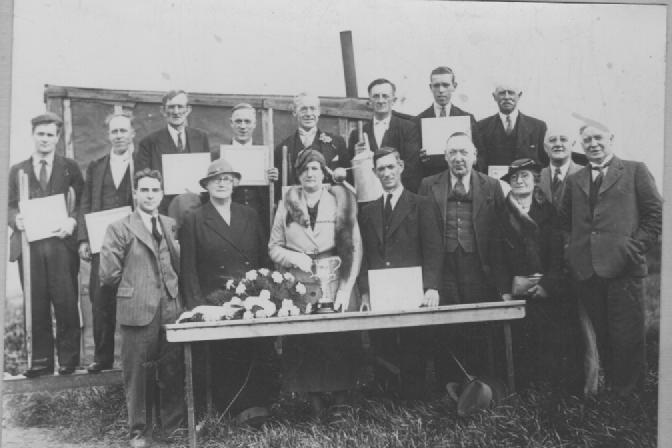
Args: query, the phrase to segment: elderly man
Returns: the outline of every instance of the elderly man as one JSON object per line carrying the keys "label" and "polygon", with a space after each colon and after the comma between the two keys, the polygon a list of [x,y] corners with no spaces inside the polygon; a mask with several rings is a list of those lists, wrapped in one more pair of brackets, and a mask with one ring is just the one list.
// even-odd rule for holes
{"label": "elderly man", "polygon": [[490,166],[509,166],[515,159],[530,158],[542,166],[548,165],[548,157],[544,150],[543,141],[546,130],[546,124],[542,121],[519,112],[518,104],[523,93],[518,87],[511,83],[498,83],[492,95],[494,100],[498,107],[499,112],[478,122],[478,128],[482,143],[481,154],[479,154],[479,168],[486,173]]}
{"label": "elderly man", "polygon": [[77,240],[74,234],[77,213],[84,181],[80,169],[75,161],[55,154],[63,123],[60,117],[53,113],[46,113],[31,119],[34,151],[29,159],[12,166],[9,174],[8,213],[8,222],[13,231],[10,243],[10,261],[18,260],[21,267],[21,233],[25,228],[23,216],[19,212],[19,199],[18,175],[21,170],[28,176],[30,200],[60,194],[65,194],[69,217],[61,222],[54,222],[53,237],[30,242],[30,276],[32,315],[32,367],[23,374],[28,377],[53,374],[54,362],[54,347],[51,306],[53,306],[57,325],[56,346],[58,354],[59,375],[72,374],[79,363],[80,345],[80,326],[78,310],[77,278],[79,265],[77,254]]}
{"label": "elderly man", "polygon": [[419,154],[420,148],[419,134],[416,126],[412,121],[401,118],[393,114],[392,107],[396,101],[396,86],[387,79],[380,78],[372,81],[368,86],[369,102],[373,110],[372,120],[366,122],[363,127],[363,141],[359,140],[358,130],[353,131],[350,135],[348,143],[349,161],[357,154],[364,151],[371,151],[376,152],[381,147],[391,147],[397,150],[404,164],[401,181],[404,187],[411,192],[417,192],[422,176]]}
{"label": "elderly man", "polygon": [[[253,145],[253,137],[257,122],[256,117],[256,110],[249,104],[245,103],[241,103],[233,107],[230,121],[232,133],[232,146],[237,147],[248,147]],[[268,236],[270,223],[270,200],[267,187],[257,186],[236,187],[232,197],[234,202],[251,207],[256,211],[262,223],[265,236]],[[278,168],[272,167],[267,170],[267,177],[270,182],[274,182],[278,180]]]}
{"label": "elderly man", "polygon": [[[473,115],[452,104],[452,95],[457,88],[457,83],[454,72],[451,68],[444,66],[440,66],[431,71],[429,87],[434,99],[434,103],[429,107],[418,115],[414,120],[420,132],[420,139],[422,145],[422,129],[421,122],[423,118],[428,118],[462,116],[468,116],[470,121],[470,128],[472,140],[477,148],[481,147],[476,121]],[[438,173],[446,169],[447,166],[443,155],[426,155],[424,148],[421,153],[423,177],[427,177]]]}
{"label": "elderly man", "polygon": [[[429,199],[415,194],[407,190],[401,182],[405,165],[398,151],[392,148],[383,147],[374,156],[374,170],[381,183],[384,193],[381,198],[363,207],[359,218],[364,254],[359,280],[363,304],[368,305],[369,297],[368,270],[418,266],[422,267],[425,306],[438,306],[439,300],[440,275],[443,261],[442,248],[436,243],[441,240],[439,211]],[[399,358],[402,397],[410,399],[424,398],[425,347],[427,341],[422,332],[415,329],[399,330],[399,345],[396,330],[386,330],[373,333],[374,344],[385,359]],[[379,371],[377,380],[384,382],[384,375]]]}
{"label": "elderly man", "polygon": [[[166,126],[142,139],[135,157],[135,169],[139,171],[148,168],[163,173],[162,166],[162,155],[167,154],[211,152],[207,134],[201,130],[187,126],[187,119],[192,110],[187,93],[182,90],[171,90],[163,96],[162,101],[161,113],[166,121]],[[160,207],[161,213],[166,213],[174,195],[165,196]]]}
{"label": "elderly man", "polygon": [[[499,232],[501,212],[504,205],[504,197],[499,181],[475,171],[473,167],[477,159],[477,151],[468,134],[460,132],[450,136],[446,143],[445,156],[448,168],[441,173],[423,179],[419,194],[430,198],[439,209],[442,220],[443,251],[445,256],[442,276],[441,305],[457,304],[496,300],[500,298],[510,300],[511,279],[503,262]],[[474,373],[482,374],[486,342],[481,338],[470,339],[465,332],[450,332],[454,333],[452,348],[455,355],[464,360]],[[441,384],[457,372],[448,373],[443,359],[437,360],[437,374]],[[474,332],[473,337],[482,331]]]}
{"label": "elderly man", "polygon": [[[275,166],[282,169],[282,148],[287,147],[288,158],[287,163],[288,172],[287,177],[288,186],[298,183],[294,170],[294,165],[299,153],[308,148],[315,149],[324,156],[328,169],[348,168],[348,156],[344,139],[340,136],[325,131],[318,128],[318,122],[320,115],[320,101],[317,96],[306,93],[300,93],[293,98],[293,108],[292,112],[298,123],[298,128],[296,132],[285,139],[275,149]],[[325,181],[332,182],[331,176],[326,176]]]}
{"label": "elderly man", "polygon": [[558,126],[548,128],[544,140],[544,149],[550,160],[550,165],[542,169],[540,176],[539,186],[547,198],[558,210],[562,202],[562,197],[565,187],[567,176],[576,172],[583,167],[572,160],[572,149],[575,143],[574,133],[571,132]]}
{"label": "elderly man", "polygon": [[168,432],[176,428],[182,421],[185,409],[183,395],[183,368],[180,347],[168,343],[162,325],[175,322],[182,309],[178,290],[179,258],[179,246],[175,239],[175,220],[158,213],[158,208],[163,196],[162,179],[159,171],[145,169],[135,174],[133,195],[136,202],[136,209],[132,214],[108,226],[100,254],[100,280],[103,286],[116,289],[117,319],[121,326],[122,346],[121,350],[122,366],[130,435],[130,445],[137,448],[148,446],[151,439],[153,405],[158,401],[160,408],[159,416],[162,429]]}
{"label": "elderly man", "polygon": [[79,254],[81,259],[91,262],[89,282],[89,294],[92,305],[94,344],[95,344],[94,361],[86,368],[91,373],[97,373],[103,370],[112,368],[114,360],[114,340],[116,321],[116,288],[101,288],[98,275],[100,259],[99,253],[91,254],[88,231],[85,218],[86,214],[132,205],[132,178],[131,171],[132,145],[135,132],[132,126],[130,114],[122,112],[112,114],[105,119],[108,130],[108,138],[111,144],[110,153],[90,163],[86,172],[86,181],[82,196],[78,219],[78,228]]}
{"label": "elderly man", "polygon": [[590,165],[567,177],[560,214],[560,225],[569,235],[565,256],[571,273],[577,283],[578,297],[594,326],[607,381],[615,393],[625,396],[642,391],[646,370],[645,344],[644,279],[648,273],[646,254],[649,248],[656,243],[662,227],[662,201],[649,170],[643,163],[619,159],[613,152],[613,133],[605,126],[596,122],[589,122],[580,129],[580,139]]}

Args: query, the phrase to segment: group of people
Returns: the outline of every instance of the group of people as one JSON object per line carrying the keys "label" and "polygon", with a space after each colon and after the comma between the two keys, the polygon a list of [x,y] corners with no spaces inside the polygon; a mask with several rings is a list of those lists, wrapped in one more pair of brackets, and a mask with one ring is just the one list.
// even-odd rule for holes
{"label": "group of people", "polygon": [[[572,150],[577,131],[553,126],[519,112],[520,88],[500,83],[492,94],[499,112],[480,121],[451,103],[457,84],[453,70],[440,66],[429,74],[434,103],[416,118],[394,113],[395,85],[387,79],[376,79],[367,86],[373,118],[345,138],[319,129],[320,105],[318,97],[302,93],[293,98],[298,129],[275,148],[275,165],[266,172],[269,183],[286,176],[292,185],[272,204],[266,187],[240,186],[242,173],[210,148],[207,133],[186,125],[191,109],[186,91],[168,91],[160,109],[168,125],[144,138],[132,155],[134,131],[130,114],[116,111],[107,118],[110,153],[89,164],[85,180],[75,162],[54,153],[63,122],[51,112],[32,119],[34,155],[10,169],[9,191],[12,261],[21,257],[18,241],[25,224],[18,208],[17,176],[20,169],[29,176],[31,199],[62,193],[73,198],[70,214],[50,238],[30,243],[33,345],[31,377],[53,373],[54,366],[50,306],[55,309],[59,374],[71,374],[79,364],[79,323],[77,307],[78,257],[91,262],[90,294],[93,306],[95,357],[88,369],[93,374],[113,367],[115,324],[121,324],[121,356],[132,446],[144,446],[150,429],[153,402],[161,402],[160,422],[166,429],[177,425],[184,413],[180,348],[167,343],[160,325],[174,322],[181,311],[212,301],[231,279],[241,279],[249,269],[275,266],[306,284],[308,302],[325,295],[335,298],[335,309],[352,311],[369,306],[368,270],[421,266],[425,307],[527,298],[527,317],[513,327],[518,386],[548,379],[571,394],[595,392],[600,361],[610,388],[621,396],[640,392],[646,372],[643,281],[647,274],[646,254],[661,232],[661,197],[645,164],[620,159],[612,152],[614,135],[605,125],[591,120],[577,130],[587,166],[575,163]],[[423,399],[428,392],[425,377],[427,361],[433,359],[437,385],[462,377],[455,358],[477,376],[493,369],[488,354],[501,342],[489,325],[450,326],[371,331],[371,345],[383,361],[376,371],[376,384],[407,399]],[[343,403],[356,384],[361,344],[358,334],[285,337],[282,349],[282,386],[285,391],[308,393],[316,416],[331,402]],[[273,355],[272,341],[256,339],[213,343],[214,401],[218,408],[247,418],[264,417],[275,393],[273,369],[263,365]],[[213,160],[200,183],[207,194],[188,197],[163,195],[161,155],[185,152],[211,152]],[[443,158],[422,150],[421,118],[468,115],[471,128],[448,137]],[[91,254],[84,215],[127,205],[135,208],[130,215],[108,227],[100,253]],[[366,201],[345,184],[353,182],[354,161],[369,158],[383,195]],[[250,104],[240,104],[231,111],[232,145],[252,145],[257,113]],[[323,285],[311,275],[316,263],[338,256],[341,264],[332,280]],[[491,165],[506,165],[508,173],[500,180],[484,174]],[[267,218],[277,206],[271,228]]]}

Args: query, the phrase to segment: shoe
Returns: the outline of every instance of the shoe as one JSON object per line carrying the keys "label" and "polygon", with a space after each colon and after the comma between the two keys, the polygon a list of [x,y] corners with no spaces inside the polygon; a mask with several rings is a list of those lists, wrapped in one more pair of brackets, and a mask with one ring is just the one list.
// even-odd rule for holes
{"label": "shoe", "polygon": [[87,368],[88,373],[94,374],[99,373],[104,370],[109,370],[113,368],[113,365],[99,362],[95,362],[91,363]]}
{"label": "shoe", "polygon": [[59,367],[58,372],[59,375],[69,375],[75,372],[75,367],[70,366],[67,366],[63,367]]}
{"label": "shoe", "polygon": [[53,367],[45,367],[41,368],[32,368],[27,370],[22,374],[27,378],[35,378],[41,376],[49,375],[53,375]]}
{"label": "shoe", "polygon": [[130,438],[129,446],[132,448],[145,448],[150,446],[149,442],[148,442],[147,438],[142,435],[135,435]]}

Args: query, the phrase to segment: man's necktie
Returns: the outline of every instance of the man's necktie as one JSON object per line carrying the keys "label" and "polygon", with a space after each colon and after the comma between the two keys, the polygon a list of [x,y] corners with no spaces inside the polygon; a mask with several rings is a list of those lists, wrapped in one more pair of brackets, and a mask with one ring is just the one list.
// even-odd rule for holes
{"label": "man's necktie", "polygon": [[391,203],[392,195],[393,194],[389,193],[386,196],[384,208],[384,217],[385,227],[389,226],[389,222],[391,218],[392,212],[392,207]]}
{"label": "man's necktie", "polygon": [[182,137],[182,132],[178,133],[178,137],[177,146],[178,152],[184,152],[184,145]]}
{"label": "man's necktie", "polygon": [[461,199],[465,198],[467,194],[461,177],[458,177],[454,187],[453,189],[453,193],[454,195],[457,199]]}
{"label": "man's necktie", "polygon": [[506,115],[506,127],[505,131],[507,135],[510,135],[512,133],[513,129],[512,123],[510,115]]}
{"label": "man's necktie", "polygon": [[155,217],[151,217],[152,231],[152,235],[158,244],[160,244],[162,237],[160,233],[159,232],[157,225],[157,218]]}
{"label": "man's necktie", "polygon": [[48,182],[49,182],[47,170],[47,164],[46,160],[40,160],[41,168],[40,166],[39,177],[39,182],[42,189],[46,191],[48,187]]}
{"label": "man's necktie", "polygon": [[591,177],[592,175],[592,171],[597,171],[599,172],[591,184],[589,192],[589,204],[592,213],[597,203],[598,194],[603,181],[604,173],[604,169],[607,165],[607,164],[600,166],[591,166]]}
{"label": "man's necktie", "polygon": [[446,114],[446,108],[445,106],[441,106],[440,117],[444,117],[448,116]]}
{"label": "man's necktie", "polygon": [[560,177],[561,173],[561,171],[559,167],[555,167],[554,172],[554,176],[552,182],[552,191],[554,194],[561,183]]}

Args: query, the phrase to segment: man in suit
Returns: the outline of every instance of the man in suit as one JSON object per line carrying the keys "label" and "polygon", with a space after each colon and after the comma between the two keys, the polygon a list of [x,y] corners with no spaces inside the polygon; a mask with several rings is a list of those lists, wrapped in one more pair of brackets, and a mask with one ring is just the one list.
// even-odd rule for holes
{"label": "man in suit", "polygon": [[599,350],[607,381],[615,393],[625,396],[642,391],[646,369],[645,342],[644,279],[648,273],[646,253],[651,246],[656,243],[662,227],[662,201],[649,170],[643,163],[620,159],[612,153],[613,135],[606,126],[596,122],[589,122],[579,130],[582,146],[590,164],[567,178],[560,215],[561,228],[569,235],[565,256],[570,271],[577,283],[578,297],[594,326]]}
{"label": "man in suit", "polygon": [[123,376],[132,448],[148,446],[150,438],[152,408],[157,399],[160,404],[159,423],[164,431],[175,429],[181,422],[184,416],[183,381],[183,368],[180,346],[168,343],[162,325],[175,322],[182,310],[178,289],[179,259],[179,247],[175,239],[175,220],[157,213],[163,195],[161,174],[155,170],[143,169],[134,176],[134,199],[137,207],[132,214],[110,225],[107,230],[100,255],[100,280],[103,286],[117,289],[117,319],[121,326],[122,347],[121,352]]}
{"label": "man in suit", "polygon": [[[431,71],[429,88],[434,98],[434,103],[414,118],[414,121],[420,133],[420,141],[422,147],[422,125],[421,123],[423,118],[431,118],[453,116],[468,116],[470,121],[470,127],[472,140],[477,148],[481,147],[476,121],[473,115],[452,104],[452,95],[457,87],[457,83],[454,72],[451,68],[444,66],[440,66]],[[420,153],[421,157],[423,177],[427,177],[445,170],[447,166],[443,155],[426,155],[426,150],[422,149]]]}
{"label": "man in suit", "polygon": [[550,160],[550,165],[542,169],[540,175],[539,186],[548,200],[552,202],[556,209],[559,209],[562,202],[562,197],[565,187],[567,176],[578,171],[583,167],[572,160],[572,148],[576,142],[572,137],[573,133],[560,127],[556,126],[548,128],[544,140],[544,148]]}
{"label": "man in suit", "polygon": [[[23,171],[29,178],[29,198],[34,199],[61,194],[65,196],[68,217],[63,222],[54,222],[53,237],[30,242],[30,274],[32,317],[32,367],[23,374],[30,378],[54,373],[54,346],[51,307],[53,306],[57,325],[56,346],[58,354],[59,374],[64,375],[71,374],[79,364],[80,346],[80,327],[78,307],[78,291],[77,278],[79,266],[76,237],[74,233],[82,189],[84,181],[76,161],[55,154],[63,123],[60,117],[50,111],[31,119],[34,151],[29,159],[12,166],[9,176],[8,205],[8,222],[13,231],[10,243],[10,261],[18,260],[21,267],[21,232],[25,230],[23,217],[19,211],[19,172]],[[23,273],[20,268],[19,272],[23,281]]]}
{"label": "man in suit", "polygon": [[[167,126],[141,139],[135,158],[135,170],[140,171],[147,168],[163,173],[162,166],[162,156],[166,154],[189,153],[210,152],[210,148],[207,134],[201,130],[187,126],[187,119],[192,110],[186,92],[182,90],[171,90],[163,96],[162,101],[161,113],[166,121]],[[166,213],[174,195],[165,195],[159,209],[161,213]]]}
{"label": "man in suit", "polygon": [[[419,194],[428,197],[440,211],[444,259],[441,290],[441,305],[471,303],[501,299],[511,300],[511,279],[504,264],[499,232],[501,211],[504,205],[504,197],[499,181],[474,170],[474,165],[477,159],[477,150],[467,134],[459,132],[450,136],[446,143],[445,156],[448,168],[441,173],[423,179]],[[447,331],[453,352],[464,362],[472,372],[483,373],[487,340],[483,340],[482,333],[488,335],[480,326],[473,326],[467,331],[453,330]],[[455,379],[458,372],[446,363],[446,356],[440,352],[437,361],[437,376],[441,385],[449,379]]]}
{"label": "man in suit", "polygon": [[[401,181],[405,165],[398,151],[392,148],[383,147],[374,156],[374,168],[384,190],[382,198],[368,204],[363,208],[359,219],[363,245],[363,260],[359,278],[363,304],[369,307],[369,295],[368,270],[422,266],[424,294],[423,306],[436,307],[439,303],[440,276],[443,262],[443,250],[438,243],[441,239],[439,210],[428,199],[410,192],[403,186]],[[424,397],[424,378],[426,353],[423,349],[427,344],[422,329],[405,329],[399,331],[400,345],[396,344],[396,330],[376,331],[372,336],[382,356],[386,359],[399,357],[402,396],[413,400]]]}
{"label": "man in suit", "polygon": [[523,92],[517,87],[510,83],[498,83],[492,95],[499,108],[499,112],[478,122],[478,129],[482,144],[479,155],[478,166],[481,171],[486,172],[490,166],[508,166],[515,160],[523,158],[530,158],[542,166],[547,166],[549,161],[543,146],[544,136],[546,132],[546,125],[543,121],[521,113],[518,108],[518,104]]}
{"label": "man in suit", "polygon": [[[235,189],[232,197],[234,202],[251,207],[256,211],[261,221],[263,227],[264,235],[268,238],[270,223],[270,201],[268,187],[262,186],[238,186],[239,178],[236,182],[237,189]],[[233,107],[230,123],[233,137],[232,142],[232,146],[237,147],[248,147],[253,146],[253,135],[257,125],[256,115],[256,111],[253,106],[247,103],[241,103]],[[267,171],[267,177],[269,182],[274,182],[278,180],[278,169],[274,167],[270,167]]]}
{"label": "man in suit", "polygon": [[[288,158],[287,163],[287,185],[296,185],[298,181],[294,167],[298,154],[308,148],[315,149],[323,155],[326,161],[326,166],[332,170],[348,167],[348,155],[344,139],[340,136],[325,131],[318,128],[318,122],[320,115],[320,102],[319,97],[303,92],[294,97],[292,112],[298,123],[297,131],[285,139],[276,147],[274,152],[275,164],[281,171],[282,165],[282,148],[287,147]],[[332,183],[331,176],[327,175],[324,181]],[[278,199],[279,194],[275,194]]]}
{"label": "man in suit", "polygon": [[108,128],[108,138],[111,144],[110,153],[90,163],[87,169],[85,185],[82,196],[78,219],[78,228],[79,254],[81,259],[91,262],[89,284],[89,294],[92,305],[93,329],[95,349],[93,362],[86,368],[91,373],[97,373],[103,370],[112,368],[114,360],[114,340],[116,321],[116,290],[112,288],[101,288],[98,275],[100,260],[99,253],[91,254],[88,231],[85,218],[86,214],[132,205],[132,183],[131,174],[132,144],[135,133],[131,123],[131,117],[127,112],[110,114],[105,121]]}
{"label": "man in suit", "polygon": [[356,154],[366,151],[376,152],[380,147],[394,147],[399,153],[404,164],[401,181],[404,187],[411,192],[417,192],[422,176],[422,169],[420,163],[420,142],[417,127],[412,121],[401,118],[392,112],[392,107],[396,100],[396,86],[389,80],[380,78],[373,81],[368,85],[369,102],[373,110],[373,118],[365,123],[363,127],[363,142],[359,138],[358,131],[353,131],[350,135],[348,143],[348,162],[352,161]]}

